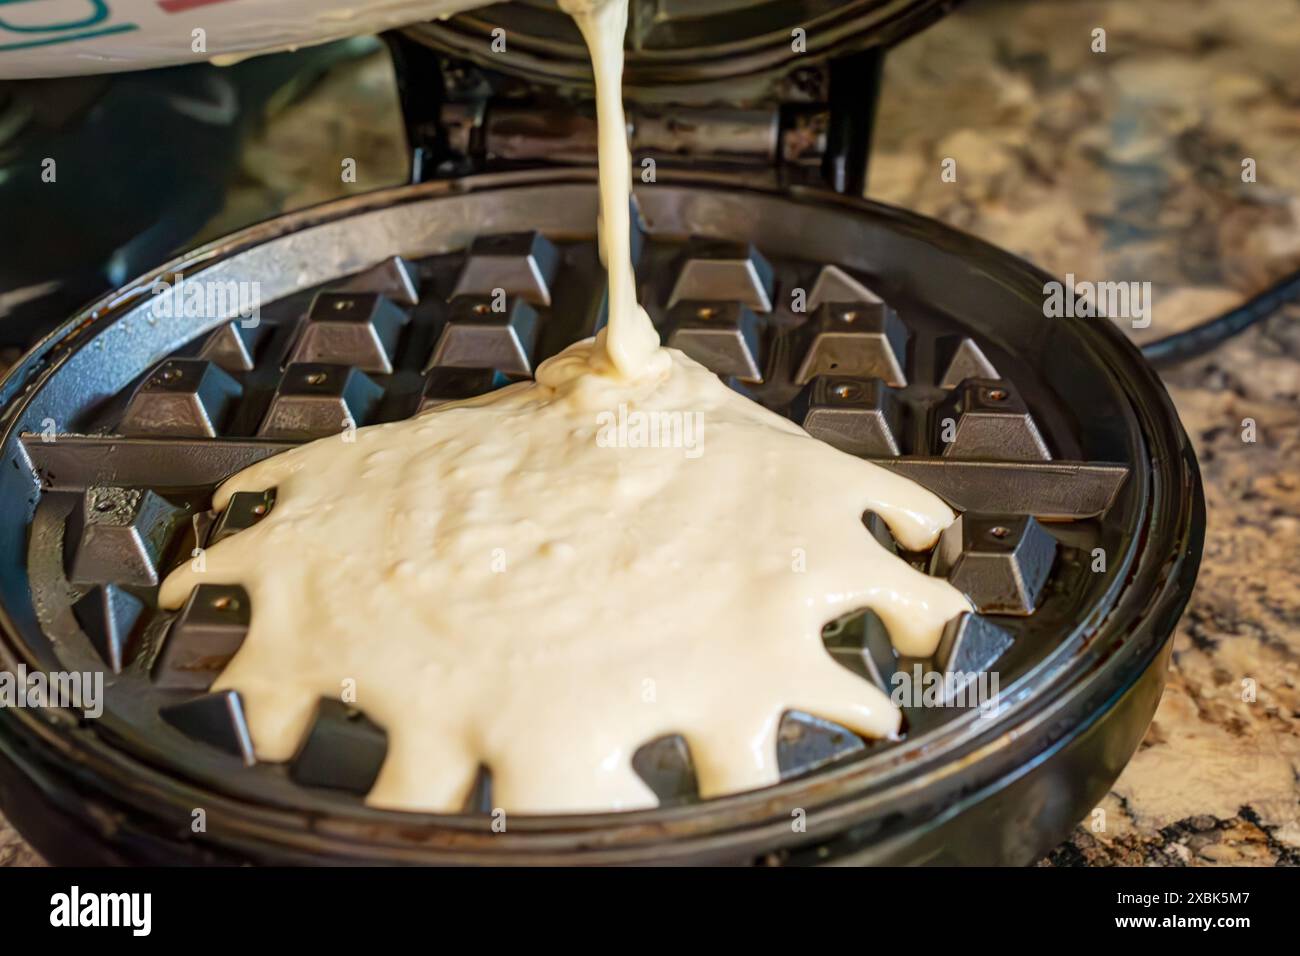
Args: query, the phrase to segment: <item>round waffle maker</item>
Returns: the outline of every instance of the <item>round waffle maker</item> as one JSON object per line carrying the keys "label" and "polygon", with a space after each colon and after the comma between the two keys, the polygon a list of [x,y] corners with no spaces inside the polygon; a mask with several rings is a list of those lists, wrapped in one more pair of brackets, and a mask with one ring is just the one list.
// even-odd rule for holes
{"label": "round waffle maker", "polygon": [[[160,267],[65,323],[16,366],[0,387],[0,669],[106,673],[103,715],[93,719],[68,709],[0,709],[0,808],[51,861],[91,863],[1028,863],[1051,849],[1106,791],[1136,748],[1160,698],[1173,628],[1193,585],[1205,519],[1195,460],[1162,386],[1134,348],[1105,320],[1043,317],[1044,274],[1008,254],[922,218],[800,182],[789,170],[659,172],[637,189],[634,245],[641,299],[667,341],[708,365],[735,387],[840,448],[906,474],[945,498],[962,516],[930,553],[899,555],[965,590],[977,611],[951,624],[932,660],[900,659],[872,614],[826,622],[827,653],[888,691],[914,670],[951,675],[949,691],[978,672],[998,675],[996,707],[946,697],[904,710],[907,731],[899,741],[864,741],[838,726],[792,711],[781,722],[779,786],[700,801],[685,740],[646,740],[632,762],[662,803],[652,811],[543,817],[492,815],[491,767],[456,816],[375,811],[362,800],[385,754],[385,732],[358,710],[325,700],[293,760],[273,765],[255,761],[238,693],[208,690],[256,613],[241,588],[202,584],[179,613],[156,608],[157,582],[197,549],[250,526],[275,507],[274,493],[238,497],[220,516],[209,511],[213,487],[237,469],[300,442],[387,420],[514,381],[604,322],[604,277],[593,240],[598,200],[592,170],[550,168],[462,175],[339,201],[252,227]],[[223,309],[170,308],[187,282],[227,292]],[[442,127],[426,141],[427,173],[459,164]],[[397,42],[407,83],[428,38],[424,26]],[[256,325],[237,314],[239,288],[260,291]],[[868,513],[862,530],[895,547],[882,523]],[[481,308],[498,289],[507,294],[505,312]],[[473,64],[439,65],[467,77]]]}

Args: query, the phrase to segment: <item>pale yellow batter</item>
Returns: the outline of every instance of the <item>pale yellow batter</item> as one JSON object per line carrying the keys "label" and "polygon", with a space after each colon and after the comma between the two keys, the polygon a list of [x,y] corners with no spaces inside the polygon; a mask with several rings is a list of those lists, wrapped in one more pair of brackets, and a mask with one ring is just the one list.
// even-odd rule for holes
{"label": "pale yellow batter", "polygon": [[608,271],[609,322],[598,339],[617,370],[630,379],[648,371],[649,364],[661,370],[667,362],[651,320],[637,302],[630,246],[631,167],[625,114],[620,93],[624,58],[623,37],[626,32],[628,0],[560,0],[560,7],[574,17],[592,53],[597,105],[599,178],[601,218],[599,234],[601,257]]}
{"label": "pale yellow batter", "polygon": [[[567,2],[592,48],[599,91],[603,252],[611,276],[608,332],[570,348],[538,368],[537,380],[395,423],[360,429],[351,441],[329,437],[267,460],[233,477],[216,492],[217,509],[235,492],[277,488],[274,508],[261,522],[209,549],[202,574],[185,565],[164,580],[160,602],[177,608],[198,583],[241,583],[252,597],[252,625],[242,648],[214,687],[241,691],[258,757],[275,762],[292,756],[321,696],[351,699],[389,733],[389,755],[367,802],[389,808],[452,811],[462,807],[480,763],[492,771],[494,804],[515,812],[556,812],[653,806],[655,798],[630,767],[634,750],[655,737],[680,732],[689,743],[703,797],[776,783],[776,732],[782,712],[798,708],[872,737],[895,734],[900,716],[882,692],[833,662],[820,641],[823,624],[856,608],[874,608],[903,653],[932,652],[947,621],[970,606],[946,581],[924,575],[888,553],[862,526],[863,511],[877,511],[909,550],[929,547],[954,515],[937,497],[897,475],[839,452],[724,386],[715,375],[675,350],[660,349],[650,320],[636,303],[628,244],[629,162],[618,87],[627,0]],[[647,448],[650,423],[669,438]]]}

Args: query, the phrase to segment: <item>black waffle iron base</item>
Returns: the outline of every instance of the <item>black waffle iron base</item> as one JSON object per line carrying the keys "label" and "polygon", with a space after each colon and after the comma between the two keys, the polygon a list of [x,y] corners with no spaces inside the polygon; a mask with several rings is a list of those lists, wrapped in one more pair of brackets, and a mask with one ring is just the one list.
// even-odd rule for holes
{"label": "black waffle iron base", "polygon": [[[696,798],[687,745],[675,737],[645,743],[633,763],[663,803],[653,811],[561,817],[512,816],[494,829],[489,772],[461,815],[441,816],[374,811],[361,798],[385,748],[383,730],[327,702],[296,759],[282,766],[253,759],[238,695],[208,692],[214,673],[238,646],[250,611],[240,590],[203,585],[177,615],[156,609],[157,581],[198,546],[245,527],[274,505],[273,495],[209,515],[212,487],[239,467],[307,439],[390,419],[528,375],[539,361],[599,328],[605,296],[593,235],[597,199],[589,171],[515,173],[413,187],[346,200],[255,227],[166,266],[58,329],[5,380],[0,539],[4,668],[107,673],[103,716],[52,709],[0,708],[0,808],[53,862],[746,863],[1029,863],[1051,848],[1102,796],[1136,748],[1161,695],[1172,630],[1195,577],[1204,523],[1196,465],[1164,391],[1134,349],[1104,320],[1043,318],[1043,273],[986,245],[909,214],[820,192],[740,189],[707,174],[674,178],[640,189],[637,255],[642,298],[664,336],[759,401],[801,421],[814,435],[918,479],[963,514],[932,553],[902,556],[966,590],[979,611],[951,628],[934,660],[898,660],[873,616],[827,623],[827,652],[892,691],[897,673],[997,674],[998,706],[907,706],[904,738],[873,743],[797,712],[786,715],[781,734],[779,786],[706,802]],[[258,327],[157,307],[157,281],[258,283],[262,305]],[[481,307],[496,288],[506,291],[505,312]],[[870,514],[863,533],[889,534]]]}

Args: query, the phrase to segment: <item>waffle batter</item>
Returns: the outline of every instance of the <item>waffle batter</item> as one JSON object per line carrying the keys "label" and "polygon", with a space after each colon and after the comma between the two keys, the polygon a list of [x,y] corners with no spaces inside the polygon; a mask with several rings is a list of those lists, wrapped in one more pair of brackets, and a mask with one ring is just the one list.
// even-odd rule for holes
{"label": "waffle batter", "polygon": [[[884,550],[860,523],[866,509],[880,513],[905,548],[928,548],[954,515],[937,497],[900,476],[841,453],[724,386],[715,375],[675,350],[662,349],[648,317],[636,302],[628,239],[629,157],[619,89],[627,0],[565,0],[593,52],[600,124],[601,249],[610,274],[610,321],[605,332],[541,364],[535,381],[432,410],[409,420],[359,429],[353,441],[325,438],[265,461],[233,477],[218,490],[213,505],[223,509],[234,492],[278,489],[273,509],[261,522],[209,549],[203,573],[183,565],[162,584],[161,604],[177,608],[198,583],[241,583],[250,593],[253,620],[244,645],[213,687],[241,692],[259,759],[287,760],[306,732],[318,699],[355,691],[355,704],[388,731],[389,754],[367,802],[396,809],[454,811],[463,805],[480,764],[491,768],[495,805],[518,812],[573,812],[653,806],[656,799],[630,766],[639,745],[674,732],[687,738],[703,797],[776,783],[776,732],[783,711],[805,710],[872,737],[896,734],[900,716],[882,692],[833,662],[820,641],[823,624],[857,608],[875,609],[902,653],[931,653],[946,621],[970,606],[948,582],[922,574]],[[651,426],[663,441],[642,441]]]}

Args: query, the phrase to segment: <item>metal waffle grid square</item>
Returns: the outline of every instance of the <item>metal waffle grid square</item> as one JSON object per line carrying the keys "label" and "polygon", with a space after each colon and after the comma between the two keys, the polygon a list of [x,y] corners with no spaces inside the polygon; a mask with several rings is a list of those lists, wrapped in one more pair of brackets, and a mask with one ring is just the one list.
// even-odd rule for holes
{"label": "metal waffle grid square", "polygon": [[[54,442],[28,435],[24,448],[47,486],[35,515],[29,559],[34,592],[59,596],[44,622],[51,637],[78,636],[119,680],[133,681],[171,728],[243,764],[349,800],[367,792],[387,748],[383,729],[337,701],[324,700],[296,756],[285,767],[257,767],[238,693],[206,691],[241,643],[253,610],[242,588],[201,584],[176,614],[157,609],[157,584],[194,549],[250,527],[274,508],[274,492],[238,495],[220,516],[210,512],[211,493],[223,476],[300,442],[413,414],[529,377],[541,361],[600,328],[606,318],[603,275],[593,242],[559,243],[532,232],[480,237],[463,253],[410,262],[395,258],[317,289],[269,304],[254,328],[234,320],[189,343]],[[1095,549],[1107,543],[1101,520],[1128,475],[1123,465],[1080,461],[1068,414],[1021,361],[945,319],[906,307],[887,283],[824,264],[769,259],[751,243],[650,240],[638,232],[634,244],[644,301],[665,342],[704,363],[740,392],[796,420],[819,439],[912,477],[950,502],[961,515],[930,554],[901,553],[876,515],[863,515],[864,530],[920,569],[946,576],[970,597],[978,612],[951,624],[932,660],[898,656],[879,620],[869,611],[828,623],[823,638],[834,659],[890,692],[899,673],[1020,672],[1035,659],[1038,645],[1079,611],[1077,595]],[[825,720],[791,711],[781,721],[777,758],[784,779],[894,745],[893,741],[867,741]],[[698,799],[686,740],[668,737],[644,744],[633,765],[666,806]],[[950,719],[960,708],[904,707],[909,735]],[[466,811],[490,809],[490,768],[484,768]]]}

